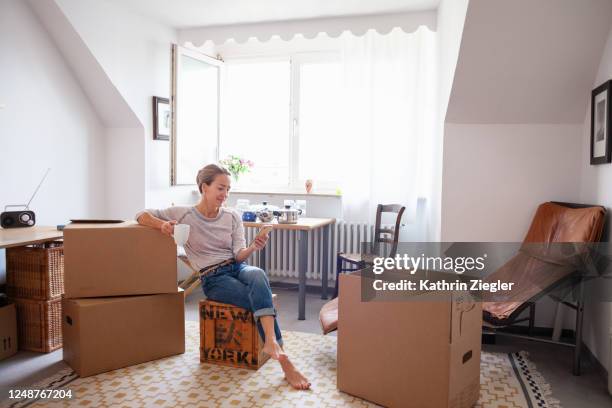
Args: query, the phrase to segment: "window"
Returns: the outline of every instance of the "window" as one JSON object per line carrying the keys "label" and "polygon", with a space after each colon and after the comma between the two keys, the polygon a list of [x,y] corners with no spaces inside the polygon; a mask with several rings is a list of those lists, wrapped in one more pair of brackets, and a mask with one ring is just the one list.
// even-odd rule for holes
{"label": "window", "polygon": [[289,121],[290,107],[290,61],[286,59],[273,60],[229,61],[225,64],[222,100],[223,109],[222,118],[222,131],[220,141],[220,158],[222,159],[230,155],[236,155],[253,161],[255,165],[251,173],[242,177],[242,185],[251,188],[284,187],[288,186],[290,171],[290,125]]}
{"label": "window", "polygon": [[298,186],[303,186],[306,179],[314,179],[317,183],[317,188],[334,188],[338,186],[337,161],[336,155],[341,154],[342,150],[341,142],[343,138],[339,112],[342,102],[340,97],[342,82],[340,64],[332,59],[311,58],[299,59],[294,73],[296,77],[295,84],[294,107],[294,139],[297,146],[295,160],[297,165],[292,184]]}
{"label": "window", "polygon": [[[256,164],[250,173],[241,177],[238,189],[258,190],[292,188],[303,190],[306,179],[315,179],[319,189],[335,189],[337,185],[334,162],[334,157],[342,147],[338,141],[342,130],[338,113],[341,91],[341,67],[336,55],[328,53],[309,53],[272,58],[254,58],[228,59],[222,65],[208,66],[184,58],[178,73],[177,104],[176,182],[181,185],[187,179],[191,185],[194,175],[203,163],[217,161],[233,154],[252,161]],[[215,71],[211,67],[220,69],[218,89],[213,85]],[[219,125],[212,119],[218,111],[220,120]],[[216,103],[215,88],[219,90],[220,103]],[[213,138],[218,128],[218,139]]]}
{"label": "window", "polygon": [[173,50],[174,61],[173,68],[173,89],[172,108],[175,115],[173,123],[171,185],[195,184],[195,176],[204,163],[216,162],[218,154],[217,150],[219,133],[219,75],[220,63],[214,59],[205,56],[199,53],[175,46]]}

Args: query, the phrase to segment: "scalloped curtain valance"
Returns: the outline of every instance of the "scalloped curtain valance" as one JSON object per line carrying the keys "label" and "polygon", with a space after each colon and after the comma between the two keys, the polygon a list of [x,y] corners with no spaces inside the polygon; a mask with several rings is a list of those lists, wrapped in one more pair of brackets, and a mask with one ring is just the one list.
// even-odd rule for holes
{"label": "scalloped curtain valance", "polygon": [[215,26],[179,30],[179,45],[190,43],[199,48],[209,42],[220,45],[230,40],[241,43],[253,38],[263,42],[277,36],[286,41],[290,40],[299,35],[309,38],[313,38],[322,33],[334,38],[339,36],[344,32],[348,31],[357,36],[361,36],[370,30],[374,30],[381,34],[386,34],[396,27],[400,28],[407,33],[412,33],[422,26],[426,26],[432,31],[436,31],[436,15],[435,11],[418,12],[346,17],[326,18],[278,22]]}

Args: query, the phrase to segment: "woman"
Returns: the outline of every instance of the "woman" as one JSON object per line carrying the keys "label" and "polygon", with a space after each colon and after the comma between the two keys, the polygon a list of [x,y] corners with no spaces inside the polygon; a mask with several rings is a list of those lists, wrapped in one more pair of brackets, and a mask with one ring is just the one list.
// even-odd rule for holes
{"label": "woman", "polygon": [[211,163],[199,171],[196,180],[201,196],[199,203],[193,207],[172,207],[162,210],[145,210],[137,215],[137,219],[140,224],[155,228],[169,236],[173,235],[174,225],[178,223],[190,225],[190,236],[184,247],[189,260],[199,270],[208,272],[201,279],[202,287],[207,298],[216,301],[231,304],[251,310],[257,320],[257,326],[264,340],[263,351],[279,362],[290,385],[297,389],[309,389],[310,383],[293,365],[282,347],[282,336],[276,320],[276,312],[273,305],[271,289],[265,272],[259,268],[248,265],[244,262],[253,252],[263,249],[267,241],[267,236],[258,236],[247,248],[245,240],[243,226],[239,215],[234,211],[223,207],[231,186],[230,174],[226,169]]}

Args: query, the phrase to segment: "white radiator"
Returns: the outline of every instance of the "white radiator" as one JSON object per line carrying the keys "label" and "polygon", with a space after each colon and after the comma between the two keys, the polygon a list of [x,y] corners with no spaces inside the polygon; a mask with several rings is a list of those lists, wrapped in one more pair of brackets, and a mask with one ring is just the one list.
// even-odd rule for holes
{"label": "white radiator", "polygon": [[[326,250],[328,254],[328,277],[330,281],[335,281],[336,265],[336,253],[341,252],[360,253],[360,242],[371,242],[374,234],[374,225],[355,223],[347,223],[343,221],[339,221],[332,227],[327,248],[323,248],[323,229],[318,229],[309,233],[306,279],[320,280],[323,267],[323,254]],[[270,276],[298,278],[298,244],[296,232],[285,230],[272,230],[270,238],[266,247],[266,262],[265,269]],[[247,244],[253,240],[257,232],[254,228],[246,228],[246,236]],[[255,265],[259,265],[259,252],[249,258],[248,262]]]}
{"label": "white radiator", "polygon": [[[332,227],[327,248],[323,248],[323,229],[318,229],[309,233],[307,271],[306,275],[307,279],[320,280],[323,266],[323,252],[328,250],[328,275],[329,281],[335,281],[336,267],[336,256],[338,252],[351,253],[359,253],[361,242],[373,242],[374,225],[365,223],[350,223],[339,220]],[[270,276],[298,278],[298,244],[296,232],[284,230],[272,230],[266,249],[266,262],[265,269]],[[402,224],[400,234],[400,242],[420,242],[425,240],[425,230],[424,226],[426,202],[424,198],[418,198],[416,206],[416,213],[414,218],[405,216],[404,220],[408,220],[408,224]],[[248,244],[253,240],[257,232],[254,228],[246,228],[245,235]],[[248,262],[254,265],[259,265],[259,253],[255,253],[249,258]],[[395,225],[383,225],[382,228],[389,228]]]}

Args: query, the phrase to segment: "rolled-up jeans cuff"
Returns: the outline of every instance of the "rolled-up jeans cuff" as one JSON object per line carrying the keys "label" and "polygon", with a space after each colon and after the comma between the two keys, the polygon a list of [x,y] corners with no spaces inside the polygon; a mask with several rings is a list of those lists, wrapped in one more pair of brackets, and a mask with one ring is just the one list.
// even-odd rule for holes
{"label": "rolled-up jeans cuff", "polygon": [[257,310],[253,313],[254,317],[258,319],[259,318],[263,316],[276,316],[276,312],[274,308],[264,308]]}

